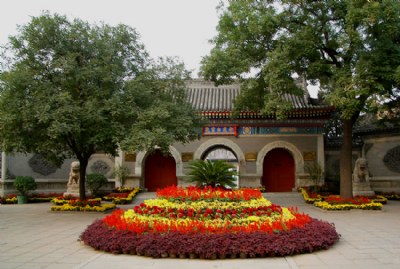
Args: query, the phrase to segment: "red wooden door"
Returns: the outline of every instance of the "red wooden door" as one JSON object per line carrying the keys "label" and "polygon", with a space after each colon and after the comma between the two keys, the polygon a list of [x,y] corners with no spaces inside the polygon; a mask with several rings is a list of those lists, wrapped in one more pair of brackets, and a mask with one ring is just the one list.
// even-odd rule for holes
{"label": "red wooden door", "polygon": [[267,192],[291,192],[295,185],[295,169],[294,160],[291,154],[286,150],[281,148],[277,148],[268,152],[264,159],[263,168],[263,172],[262,183],[265,187]]}
{"label": "red wooden door", "polygon": [[163,155],[160,151],[155,151],[146,158],[144,175],[145,187],[149,191],[156,191],[157,189],[161,189],[165,187],[173,185],[177,185],[176,169],[176,165],[175,160],[172,156],[167,156]]}

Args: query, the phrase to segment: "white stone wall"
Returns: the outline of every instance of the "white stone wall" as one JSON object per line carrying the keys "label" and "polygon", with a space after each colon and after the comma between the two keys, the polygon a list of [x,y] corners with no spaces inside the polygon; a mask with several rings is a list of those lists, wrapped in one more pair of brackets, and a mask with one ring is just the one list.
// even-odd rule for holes
{"label": "white stone wall", "polygon": [[[229,149],[236,155],[238,162],[239,177],[241,186],[248,186],[259,187],[261,183],[263,164],[264,158],[269,151],[275,148],[284,148],[291,153],[295,161],[296,181],[296,187],[302,186],[309,183],[306,179],[307,175],[304,171],[304,166],[306,162],[303,157],[304,153],[315,153],[315,161],[319,161],[323,167],[325,158],[323,151],[323,144],[322,135],[309,135],[301,134],[297,135],[243,135],[238,137],[230,136],[206,136],[187,144],[174,144],[170,149],[172,155],[175,159],[177,166],[178,185],[187,185],[184,179],[188,162],[182,160],[181,153],[189,153],[193,155],[193,159],[202,159],[209,149],[221,146]],[[132,178],[126,182],[132,186],[143,186],[144,182],[142,176],[143,167],[146,156],[146,152],[137,152],[135,162],[126,162],[120,159],[123,164],[131,168],[132,172]],[[246,160],[246,153],[254,153],[258,157],[254,160]]]}
{"label": "white stone wall", "polygon": [[[388,136],[386,137],[373,137],[364,139],[364,151],[365,157],[368,161],[368,165],[370,174],[370,180],[372,184],[372,188],[375,190],[386,191],[400,191],[400,173],[393,171],[385,164],[384,159],[388,151],[400,145],[400,136]],[[398,158],[397,161],[400,165],[400,161]]]}
{"label": "white stone wall", "polygon": [[[32,176],[35,180],[38,186],[35,191],[36,193],[65,192],[67,188],[67,184],[70,170],[70,164],[75,159],[67,159],[60,168],[48,169],[38,166],[40,167],[33,168],[32,162],[29,162],[34,155],[35,154],[23,154],[15,153],[17,154],[7,155],[6,157],[7,175],[8,175],[7,179],[1,179],[0,190],[0,197],[9,194],[16,193],[13,187],[14,177],[17,176]],[[93,168],[97,167],[101,168],[108,165],[106,176],[109,180],[109,184],[105,189],[111,189],[115,187],[113,176],[115,161],[113,157],[105,154],[94,154],[90,159],[88,165],[87,173],[94,173]]]}

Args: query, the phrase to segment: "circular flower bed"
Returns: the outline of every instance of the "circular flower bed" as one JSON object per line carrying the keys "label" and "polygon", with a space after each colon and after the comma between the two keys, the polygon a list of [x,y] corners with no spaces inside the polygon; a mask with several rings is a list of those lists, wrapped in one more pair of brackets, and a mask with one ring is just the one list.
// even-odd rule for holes
{"label": "circular flower bed", "polygon": [[119,209],[101,220],[94,221],[80,236],[82,241],[93,248],[113,253],[121,253],[143,255],[153,257],[177,257],[204,258],[209,259],[231,257],[259,257],[292,255],[302,253],[307,253],[322,249],[327,249],[338,240],[339,236],[332,224],[314,219],[293,209],[284,208],[274,204],[262,197],[261,191],[252,189],[228,190],[209,188],[200,189],[193,187],[186,188],[170,187],[157,192],[157,199],[147,200],[131,209],[124,211]]}

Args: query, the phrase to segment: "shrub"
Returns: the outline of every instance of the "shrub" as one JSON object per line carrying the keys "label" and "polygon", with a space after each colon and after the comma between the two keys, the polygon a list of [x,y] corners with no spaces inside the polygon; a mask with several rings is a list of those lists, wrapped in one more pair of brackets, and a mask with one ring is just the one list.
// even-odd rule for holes
{"label": "shrub", "polygon": [[26,196],[29,191],[31,190],[35,190],[37,187],[37,185],[33,177],[29,176],[17,176],[14,182],[14,187],[22,196]]}
{"label": "shrub", "polygon": [[190,169],[188,181],[194,183],[200,187],[204,186],[219,187],[236,187],[234,175],[235,177],[237,174],[233,169],[234,167],[230,164],[226,162],[221,160],[217,160],[212,162],[208,160],[195,160],[190,163],[188,167]]}
{"label": "shrub", "polygon": [[320,185],[324,176],[324,172],[321,165],[317,162],[312,162],[314,163],[307,164],[305,167],[305,169],[310,176],[314,184],[312,188],[314,192],[318,192],[319,190]]}
{"label": "shrub", "polygon": [[130,171],[128,167],[121,165],[119,165],[115,167],[114,173],[116,177],[117,177],[120,182],[121,186],[125,185],[124,184],[126,179],[128,178]]}
{"label": "shrub", "polygon": [[86,179],[89,188],[93,195],[97,195],[99,193],[99,189],[107,184],[108,182],[107,178],[102,174],[98,173],[87,174],[87,181]]}

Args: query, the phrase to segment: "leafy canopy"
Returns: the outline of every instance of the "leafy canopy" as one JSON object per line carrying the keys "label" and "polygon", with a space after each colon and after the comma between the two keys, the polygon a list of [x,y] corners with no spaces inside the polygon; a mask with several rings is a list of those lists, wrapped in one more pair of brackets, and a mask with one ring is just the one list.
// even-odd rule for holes
{"label": "leafy canopy", "polygon": [[1,72],[0,129],[2,144],[6,151],[39,152],[58,161],[70,155],[82,153],[89,154],[101,151],[115,155],[118,144],[137,149],[146,149],[157,145],[164,148],[175,140],[186,142],[194,137],[193,129],[197,120],[190,106],[184,101],[184,80],[188,75],[183,65],[172,59],[153,62],[138,39],[138,35],[134,29],[124,25],[113,27],[106,25],[91,25],[78,19],[70,21],[64,16],[46,14],[39,17],[34,17],[30,23],[21,27],[19,35],[11,37],[5,53],[12,56],[4,63]]}
{"label": "leafy canopy", "polygon": [[64,16],[45,13],[38,17],[33,17],[29,23],[20,27],[18,35],[9,38],[9,43],[3,48],[0,75],[0,142],[4,151],[30,152],[41,154],[59,165],[68,157],[76,157],[81,163],[81,178],[83,180],[89,157],[96,152],[101,152],[116,155],[118,148],[133,150],[152,150],[156,145],[167,152],[169,145],[176,141],[187,142],[196,137],[195,129],[200,123],[191,106],[186,102],[184,90],[185,86],[184,81],[189,75],[183,64],[172,58],[153,60],[148,55],[135,30],[125,25],[110,26],[105,24],[93,25],[78,19],[71,21]]}
{"label": "leafy canopy", "polygon": [[239,0],[221,2],[217,36],[212,41],[214,46],[209,55],[203,58],[201,72],[206,78],[214,80],[217,84],[228,83],[235,79],[242,81],[241,93],[235,103],[235,110],[258,110],[264,113],[273,114],[282,119],[291,108],[291,104],[280,99],[286,93],[301,95],[302,91],[295,83],[295,77],[305,79],[309,84],[320,85],[324,99],[336,106],[343,127],[341,157],[341,195],[348,197],[352,196],[351,170],[352,128],[359,115],[364,112],[379,112],[384,117],[400,120],[399,84],[400,80],[400,5],[399,0],[327,0],[323,1],[307,0]]}
{"label": "leafy canopy", "polygon": [[240,0],[238,1],[223,1],[220,7],[220,17],[218,27],[218,34],[212,41],[214,47],[209,55],[203,58],[201,72],[205,77],[221,83],[230,82],[234,79],[244,80],[242,93],[236,103],[237,109],[260,109],[265,112],[277,112],[282,114],[291,106],[278,100],[283,93],[301,94],[301,90],[296,85],[294,77],[305,77],[310,84],[320,85],[327,100],[337,107],[343,119],[350,119],[358,116],[361,111],[372,111],[383,110],[398,111],[400,51],[400,2],[396,0],[373,1],[369,0],[333,0],[325,1],[303,0],[283,0],[279,1],[257,0]]}

